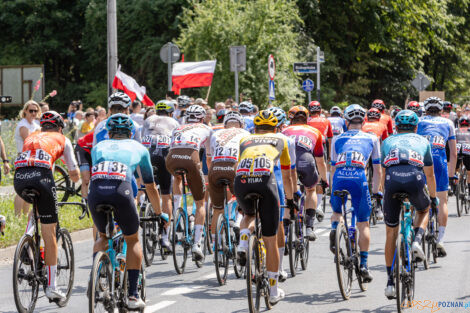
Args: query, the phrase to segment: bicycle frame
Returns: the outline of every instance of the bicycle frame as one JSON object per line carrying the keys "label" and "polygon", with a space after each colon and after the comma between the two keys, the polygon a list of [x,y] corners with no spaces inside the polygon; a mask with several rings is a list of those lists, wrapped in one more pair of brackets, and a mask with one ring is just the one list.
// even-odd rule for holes
{"label": "bicycle frame", "polygon": [[[410,252],[411,241],[414,237],[414,231],[412,226],[413,224],[411,209],[411,206],[409,202],[404,202],[404,200],[401,204],[400,232],[402,235],[402,241],[405,246],[405,254],[407,261],[406,268],[405,266],[407,272],[411,272],[411,264],[412,262]],[[395,249],[393,261],[391,269],[392,273],[393,273],[395,265],[395,261],[397,253]]]}
{"label": "bicycle frame", "polygon": [[[224,221],[226,222],[224,222],[228,239],[228,251],[232,252],[232,245],[230,233],[229,213],[229,207],[227,199],[227,186],[225,186],[224,189]],[[218,231],[220,230],[215,230]]]}

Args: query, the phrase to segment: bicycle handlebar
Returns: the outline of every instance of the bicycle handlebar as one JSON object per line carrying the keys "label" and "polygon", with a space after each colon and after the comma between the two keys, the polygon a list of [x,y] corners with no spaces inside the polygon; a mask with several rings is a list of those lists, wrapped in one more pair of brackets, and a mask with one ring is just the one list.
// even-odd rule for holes
{"label": "bicycle handlebar", "polygon": [[81,202],[58,202],[57,204],[60,206],[69,205],[73,205],[80,206],[82,210],[82,213],[80,217],[79,216],[79,220],[82,220],[85,216],[86,214],[89,218],[90,216],[89,211],[87,205]]}

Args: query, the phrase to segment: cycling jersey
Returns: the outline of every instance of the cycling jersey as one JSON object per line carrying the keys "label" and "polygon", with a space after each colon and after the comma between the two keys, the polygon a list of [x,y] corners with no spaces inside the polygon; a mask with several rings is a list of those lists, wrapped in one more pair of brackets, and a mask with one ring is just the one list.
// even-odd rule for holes
{"label": "cycling jersey", "polygon": [[319,130],[320,132],[323,136],[323,141],[325,142],[327,137],[328,138],[332,138],[333,136],[332,126],[330,122],[327,118],[321,116],[317,116],[313,117],[313,116],[308,118],[307,124]]}
{"label": "cycling jersey", "polygon": [[[180,124],[174,119],[170,117],[166,116],[152,115],[145,120],[143,126],[142,132],[142,136],[155,135],[163,135],[169,137],[171,137],[173,130],[177,128]],[[143,145],[145,140],[142,140]]]}
{"label": "cycling jersey", "polygon": [[402,133],[391,136],[382,143],[381,154],[381,160],[382,166],[387,168],[393,166],[401,164],[408,164],[420,168],[433,165],[433,161],[430,143],[423,137],[414,133]]}
{"label": "cycling jersey", "polygon": [[93,146],[93,142],[94,132],[91,132],[82,137],[77,140],[77,145],[84,149],[86,152],[91,153],[91,150]]}
{"label": "cycling jersey", "polygon": [[448,119],[438,116],[425,115],[418,124],[417,133],[427,138],[430,142],[432,151],[437,190],[439,192],[448,190],[448,171],[445,147],[448,140],[455,140],[455,129],[452,122]]}
{"label": "cycling jersey", "polygon": [[379,121],[384,124],[387,128],[388,133],[391,134],[393,133],[393,125],[391,116],[383,112],[382,111],[381,116]]}
{"label": "cycling jersey", "polygon": [[251,116],[243,116],[245,123],[245,130],[249,131],[247,132],[253,133],[254,131],[255,126],[254,123],[254,118]]}
{"label": "cycling jersey", "polygon": [[461,127],[457,129],[456,130],[457,152],[460,157],[459,156],[456,166],[457,170],[458,169],[462,163],[462,161],[467,171],[470,170],[470,133],[469,128],[465,127]]}
{"label": "cycling jersey", "polygon": [[[107,119],[102,121],[95,127],[93,138],[93,146],[94,146],[101,141],[109,139],[108,130],[107,132],[106,125]],[[141,127],[137,122],[133,121],[134,123],[134,128],[132,132],[131,138],[139,142],[141,142]]]}
{"label": "cycling jersey", "polygon": [[220,130],[224,129],[224,124],[222,123],[218,124],[216,124],[211,127],[214,132],[220,131]]}
{"label": "cycling jersey", "polygon": [[336,136],[341,134],[346,131],[347,131],[347,128],[345,120],[342,117],[336,116],[332,117],[328,117],[328,121],[329,120],[332,127],[333,136]]}
{"label": "cycling jersey", "polygon": [[380,140],[384,140],[388,137],[388,133],[387,128],[384,124],[379,121],[368,121],[370,122],[365,122],[362,127],[362,131],[376,135]]}
{"label": "cycling jersey", "polygon": [[245,137],[249,135],[248,131],[240,128],[231,128],[218,131],[213,134],[210,140],[210,154],[212,158],[212,162],[237,162],[238,160],[240,145],[240,140]]}
{"label": "cycling jersey", "polygon": [[[308,125],[291,125],[283,130],[282,133],[290,138],[294,140],[296,147],[304,149],[312,154],[316,157],[323,157],[324,150],[323,148],[322,141],[323,137],[320,131],[317,129]],[[296,148],[296,153],[298,149]]]}
{"label": "cycling jersey", "polygon": [[170,144],[171,149],[175,149],[186,148],[195,150],[199,151],[204,146],[208,152],[210,145],[210,138],[213,132],[211,128],[205,124],[199,123],[188,124],[182,125],[177,128],[173,130],[171,145]]}

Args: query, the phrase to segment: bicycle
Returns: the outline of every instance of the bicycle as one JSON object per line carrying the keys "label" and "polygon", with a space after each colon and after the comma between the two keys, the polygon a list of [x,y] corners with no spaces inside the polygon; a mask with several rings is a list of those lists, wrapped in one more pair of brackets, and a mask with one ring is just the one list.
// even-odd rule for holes
{"label": "bicycle", "polygon": [[467,197],[467,172],[465,168],[462,164],[463,160],[463,156],[459,156],[459,161],[460,165],[456,172],[458,178],[458,182],[456,185],[452,184],[452,190],[456,197],[456,202],[457,214],[460,218],[464,210],[468,215],[469,207]]}
{"label": "bicycle", "polygon": [[437,249],[437,241],[439,233],[438,226],[438,208],[434,208],[431,206],[429,210],[429,218],[427,228],[426,235],[424,236],[427,244],[427,248],[426,259],[427,263],[430,264],[432,258],[433,263],[437,263],[438,252]]}
{"label": "bicycle", "polygon": [[224,187],[224,213],[219,215],[216,227],[214,250],[214,260],[217,279],[221,286],[226,284],[230,260],[232,260],[236,277],[239,278],[243,275],[244,267],[237,262],[237,251],[238,239],[233,229],[233,221],[229,217],[229,213],[231,209],[229,206],[227,198],[227,188],[231,182],[226,179],[219,179],[218,183]]}
{"label": "bicycle", "polygon": [[[194,218],[193,213],[190,217],[188,214],[188,209],[186,187],[186,181],[185,176],[188,172],[184,169],[176,169],[176,175],[181,175],[182,179],[183,192],[182,197],[184,206],[177,209],[174,215],[172,235],[172,245],[174,266],[177,273],[182,274],[185,269],[188,252],[194,242]],[[207,238],[208,234],[208,222],[206,217],[204,224],[202,239],[204,259],[195,261],[197,267],[201,268],[204,262],[209,247]],[[193,208],[195,207],[193,201]]]}
{"label": "bicycle", "polygon": [[[32,235],[28,233],[24,234],[19,241],[14,255],[13,274],[13,288],[15,304],[19,313],[28,313],[33,312],[37,301],[39,288],[42,285],[45,292],[48,282],[44,257],[44,248],[40,246],[41,240],[38,224],[39,218],[37,214],[39,192],[34,189],[24,189],[21,196],[33,204],[33,215],[34,231]],[[67,303],[71,295],[74,279],[74,253],[72,241],[70,234],[65,228],[61,228],[57,221],[56,232],[58,250],[57,273],[56,275],[58,288],[66,291],[65,297],[62,301],[54,300],[48,300],[54,302],[60,307],[64,307]],[[67,204],[76,205],[83,205],[80,203],[58,203],[58,205],[63,205]],[[85,216],[85,208],[80,220]]]}
{"label": "bicycle", "polygon": [[412,260],[411,247],[414,238],[413,219],[410,203],[405,201],[408,197],[408,193],[398,193],[393,195],[394,198],[399,200],[401,209],[399,229],[391,272],[394,273],[397,307],[398,312],[402,312],[403,309],[407,307],[407,303],[412,303],[414,298],[415,284],[415,270],[417,267],[417,261]]}
{"label": "bicycle", "polygon": [[266,261],[266,249],[262,238],[260,222],[258,215],[258,207],[259,201],[263,199],[258,193],[250,193],[245,196],[245,200],[252,200],[255,211],[255,228],[254,233],[250,235],[247,253],[246,268],[246,278],[248,302],[250,313],[257,313],[260,311],[261,297],[263,297],[268,310],[273,307],[269,301],[270,296],[269,281],[267,276]]}
{"label": "bicycle", "polygon": [[[342,219],[339,223],[336,230],[335,247],[335,260],[338,280],[340,291],[344,300],[348,300],[350,297],[353,278],[353,273],[354,271],[361,291],[366,291],[368,286],[363,280],[360,272],[359,263],[359,259],[358,239],[356,227],[356,216],[353,208],[347,209],[346,206],[346,201],[349,194],[348,190],[336,190],[333,194],[341,198],[342,202]],[[349,226],[347,216],[351,212],[351,226]]]}
{"label": "bicycle", "polygon": [[[115,224],[113,221],[113,213],[115,209],[112,205],[101,204],[96,206],[96,211],[105,213],[107,222],[106,229],[106,237],[108,240],[108,247],[106,251],[99,251],[94,258],[89,286],[89,313],[100,312],[112,312],[116,309],[123,313],[128,311],[127,304],[128,282],[126,263],[127,244],[124,239],[123,233],[119,230],[115,233]],[[143,266],[141,266],[138,284],[138,291],[142,300],[145,301],[146,296],[145,285],[145,272]]]}
{"label": "bicycle", "polygon": [[377,212],[379,212],[379,209],[383,214],[382,201],[382,197],[375,195],[373,195],[371,201],[372,203],[371,208],[372,206],[371,214],[369,219],[369,223],[375,225],[377,224],[378,217],[377,216]]}
{"label": "bicycle", "polygon": [[65,168],[55,163],[53,175],[56,187],[57,197],[61,202],[65,202],[72,196],[76,195],[81,197],[81,184],[76,183],[71,181],[70,177],[68,173]]}

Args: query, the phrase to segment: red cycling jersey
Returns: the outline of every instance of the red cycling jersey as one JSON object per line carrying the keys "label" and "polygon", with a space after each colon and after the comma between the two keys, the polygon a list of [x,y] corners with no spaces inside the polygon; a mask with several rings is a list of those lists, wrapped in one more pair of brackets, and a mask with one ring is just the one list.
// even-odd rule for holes
{"label": "red cycling jersey", "polygon": [[291,138],[295,138],[296,145],[305,149],[310,152],[316,157],[323,157],[324,152],[323,141],[323,137],[319,130],[315,128],[308,125],[290,125],[282,131],[283,134]]}
{"label": "red cycling jersey", "polygon": [[332,127],[330,122],[327,118],[319,116],[314,116],[316,117],[309,117],[307,123],[310,126],[315,128],[321,132],[323,138],[323,142],[325,142],[327,137],[328,138],[332,138],[333,134]]}
{"label": "red cycling jersey", "polygon": [[77,144],[87,152],[90,153],[93,146],[93,135],[94,131],[91,132],[82,137],[77,140]]}
{"label": "red cycling jersey", "polygon": [[368,121],[364,123],[362,127],[362,131],[376,135],[379,139],[384,140],[388,137],[388,132],[387,128],[384,124],[379,121],[374,121],[370,122]]}
{"label": "red cycling jersey", "polygon": [[[393,134],[393,129],[392,118],[388,115],[383,112],[381,114],[380,121],[383,125],[384,124],[388,132],[388,134]],[[368,122],[367,117],[365,119],[366,122]]]}

